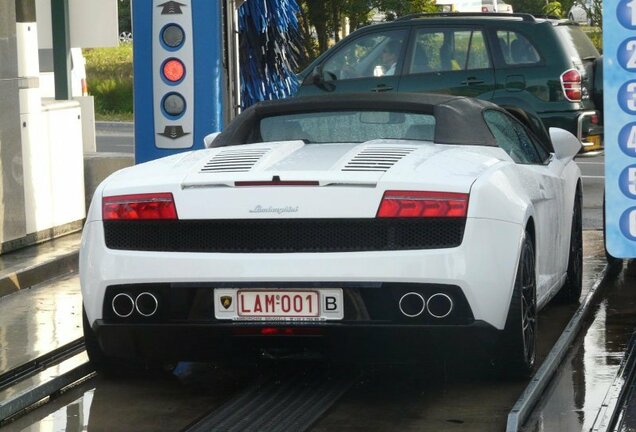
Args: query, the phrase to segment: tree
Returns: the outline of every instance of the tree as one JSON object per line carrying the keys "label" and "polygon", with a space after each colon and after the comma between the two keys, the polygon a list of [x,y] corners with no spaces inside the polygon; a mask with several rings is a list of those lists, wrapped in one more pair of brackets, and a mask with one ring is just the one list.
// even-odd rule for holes
{"label": "tree", "polygon": [[306,17],[307,17],[310,24],[314,27],[316,31],[319,49],[320,53],[326,51],[328,47],[329,36],[328,31],[331,23],[330,4],[332,0],[303,0],[305,8],[303,8],[307,13]]}
{"label": "tree", "polygon": [[388,21],[390,21],[403,16],[414,13],[435,12],[437,9],[434,0],[375,0],[375,5],[379,11],[386,13]]}
{"label": "tree", "polygon": [[132,27],[131,22],[130,0],[119,0],[118,5],[118,14],[119,28],[119,32],[131,32]]}
{"label": "tree", "polygon": [[341,11],[344,16],[348,17],[351,30],[355,30],[369,23],[371,15],[372,5],[370,1],[350,0],[341,1]]}
{"label": "tree", "polygon": [[509,0],[508,2],[513,8],[514,12],[519,13],[528,13],[540,15],[543,13],[543,8],[546,4],[546,0]]}
{"label": "tree", "polygon": [[550,16],[562,17],[563,15],[562,6],[560,2],[556,1],[552,1],[548,3],[543,7],[543,14]]}
{"label": "tree", "polygon": [[343,17],[348,17],[351,29],[354,30],[368,23],[373,10],[375,9],[386,14],[388,20],[392,20],[405,15],[416,13],[436,11],[435,0],[297,0],[303,12],[301,23],[302,30],[305,37],[305,47],[308,59],[314,58],[312,39],[312,28],[315,29],[315,37],[318,43],[318,51],[323,52],[328,49],[331,40],[338,42],[339,34]]}

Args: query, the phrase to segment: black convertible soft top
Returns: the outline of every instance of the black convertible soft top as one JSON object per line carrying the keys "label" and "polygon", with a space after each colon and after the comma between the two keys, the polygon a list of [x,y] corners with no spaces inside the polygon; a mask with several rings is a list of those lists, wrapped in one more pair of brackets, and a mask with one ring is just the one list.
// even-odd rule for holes
{"label": "black convertible soft top", "polygon": [[261,119],[274,116],[301,113],[332,111],[386,111],[407,112],[434,115],[435,121],[434,143],[446,144],[499,146],[483,118],[482,112],[486,109],[505,111],[494,103],[465,97],[420,93],[378,94],[363,94],[345,94],[302,97],[260,102],[247,109],[231,122],[225,130],[214,140],[212,147],[219,147],[244,144],[256,142],[253,131],[258,130]]}

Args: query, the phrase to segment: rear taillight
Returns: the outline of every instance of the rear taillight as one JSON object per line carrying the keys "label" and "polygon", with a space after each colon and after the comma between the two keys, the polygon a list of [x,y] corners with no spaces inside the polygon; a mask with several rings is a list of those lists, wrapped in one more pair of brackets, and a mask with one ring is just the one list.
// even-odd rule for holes
{"label": "rear taillight", "polygon": [[448,217],[466,217],[468,205],[469,195],[461,193],[410,191],[385,191],[383,198],[377,213],[377,218],[416,218],[429,217],[433,218]]}
{"label": "rear taillight", "polygon": [[562,87],[565,97],[568,101],[577,102],[581,101],[582,95],[582,88],[581,83],[582,81],[580,72],[576,69],[571,69],[566,71],[562,74],[560,78]]}
{"label": "rear taillight", "polygon": [[152,194],[144,194],[126,195],[106,197],[103,198],[103,220],[148,220],[155,219],[174,220],[178,218],[172,193],[154,193]]}
{"label": "rear taillight", "polygon": [[486,13],[488,12],[488,8],[484,6],[482,6],[481,11],[482,13]]}

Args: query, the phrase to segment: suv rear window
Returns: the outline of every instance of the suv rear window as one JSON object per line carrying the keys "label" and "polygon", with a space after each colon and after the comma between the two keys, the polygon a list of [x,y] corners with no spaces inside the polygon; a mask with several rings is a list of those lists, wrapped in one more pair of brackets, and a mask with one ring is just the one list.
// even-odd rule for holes
{"label": "suv rear window", "polygon": [[567,52],[571,59],[578,61],[586,59],[593,59],[599,57],[599,53],[590,40],[577,26],[567,25],[561,25],[554,27]]}

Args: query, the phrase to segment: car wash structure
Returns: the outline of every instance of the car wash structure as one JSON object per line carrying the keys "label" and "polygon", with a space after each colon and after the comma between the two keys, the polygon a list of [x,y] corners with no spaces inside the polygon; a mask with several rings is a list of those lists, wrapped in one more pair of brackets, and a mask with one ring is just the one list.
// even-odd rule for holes
{"label": "car wash structure", "polygon": [[633,33],[636,28],[636,0],[622,0],[615,3],[607,3],[603,9],[604,35],[604,106],[605,128],[605,147],[606,243],[608,251],[612,256],[623,258],[636,258],[636,38]]}
{"label": "car wash structure", "polygon": [[295,0],[185,0],[177,1],[155,0],[133,0],[135,148],[135,160],[139,163],[188,150],[202,148],[205,135],[218,131],[242,109],[258,101],[288,97],[294,94],[298,86],[294,71],[301,56],[301,41],[297,17],[299,10]]}
{"label": "car wash structure", "polygon": [[[71,71],[71,49],[81,53],[80,48],[111,46],[117,43],[117,0],[90,2],[83,0],[0,0],[0,151],[0,252],[6,252],[55,237],[65,233],[80,230],[85,217],[84,154],[95,151],[93,103],[92,97],[82,95],[81,89],[73,95],[72,87],[82,88],[79,80],[70,81]],[[53,90],[53,76],[62,82],[58,87],[58,95]]]}

